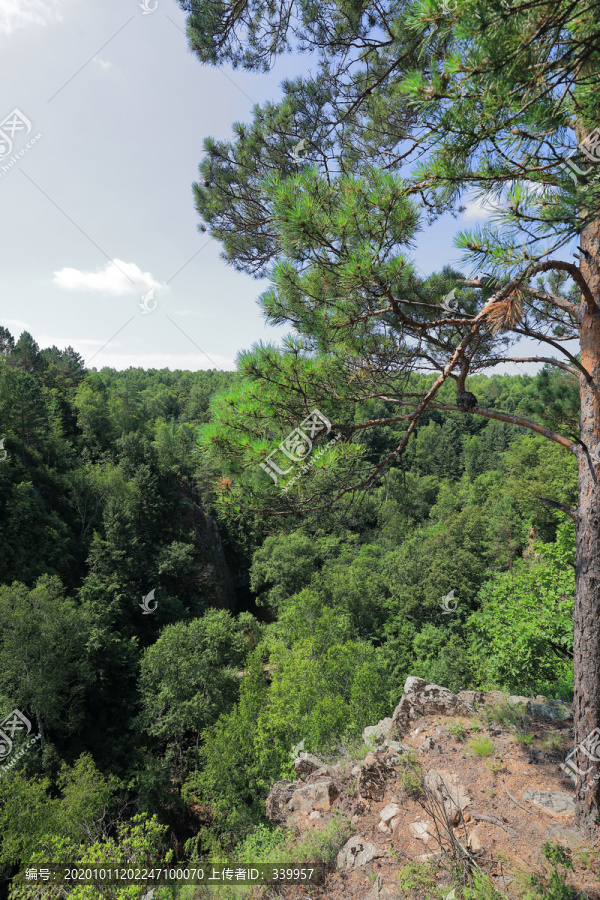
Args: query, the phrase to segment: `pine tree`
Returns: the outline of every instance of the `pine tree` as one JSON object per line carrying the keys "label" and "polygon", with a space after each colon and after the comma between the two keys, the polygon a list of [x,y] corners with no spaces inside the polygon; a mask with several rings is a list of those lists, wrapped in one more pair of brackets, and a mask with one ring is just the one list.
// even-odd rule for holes
{"label": "pine tree", "polygon": [[[246,382],[214,406],[219,422],[206,431],[206,445],[218,449],[236,477],[222,497],[223,504],[238,510],[242,483],[251,503],[268,502],[275,513],[323,509],[374,485],[400,457],[425,411],[437,409],[484,417],[537,432],[578,458],[580,492],[577,510],[545,497],[543,502],[573,518],[577,532],[575,628],[575,746],[600,727],[600,170],[597,87],[600,64],[600,7],[566,0],[457,0],[454,13],[439,0],[385,1],[375,10],[342,0],[331,7],[298,0],[293,9],[257,0],[249,6],[205,0],[179,0],[190,13],[191,46],[203,61],[264,69],[293,44],[317,57],[317,75],[285,83],[282,102],[255,108],[252,125],[236,125],[234,142],[208,141],[196,195],[197,209],[235,267],[272,280],[260,303],[269,323],[291,325],[295,332],[279,348],[261,346],[239,358]],[[580,420],[577,434],[530,418],[481,405],[471,386],[473,376],[508,361],[542,362],[566,374],[579,391]],[[456,236],[472,275],[460,281],[447,272],[424,283],[410,262],[409,249],[421,227],[443,210],[456,211],[473,191],[477,200],[494,206],[492,225]],[[284,494],[249,474],[316,406],[345,438]],[[582,759],[577,787],[577,821],[591,823],[600,815],[600,757]],[[361,452],[361,434],[382,425],[398,429],[397,447],[372,466]],[[393,409],[385,416],[354,415],[370,398],[388,401]],[[513,349],[524,336],[548,348],[533,356],[521,356]],[[308,147],[306,158],[289,157],[301,137]],[[442,302],[454,289],[461,293],[452,308]],[[414,377],[426,368],[435,373],[425,384]],[[575,262],[567,248],[575,238],[580,250]]]}

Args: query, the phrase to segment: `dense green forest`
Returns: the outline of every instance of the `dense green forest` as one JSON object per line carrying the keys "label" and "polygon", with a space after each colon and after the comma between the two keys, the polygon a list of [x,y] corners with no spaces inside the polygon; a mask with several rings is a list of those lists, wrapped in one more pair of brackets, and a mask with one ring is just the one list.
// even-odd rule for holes
{"label": "dense green forest", "polygon": [[[292,774],[293,746],[326,753],[357,741],[363,728],[392,713],[407,675],[419,675],[449,688],[490,687],[572,699],[574,524],[537,498],[542,494],[568,505],[577,500],[577,461],[556,444],[521,428],[464,413],[427,409],[406,451],[359,501],[354,496],[321,515],[271,515],[267,504],[237,502],[235,474],[227,475],[211,447],[211,416],[238,395],[240,375],[218,372],[86,370],[74,350],[41,349],[26,331],[17,342],[2,328],[0,368],[0,523],[0,710],[3,720],[17,708],[41,738],[24,753],[25,736],[18,730],[0,776],[0,895],[31,896],[13,878],[37,860],[83,862],[109,858],[121,861],[186,860],[235,852],[256,857],[276,839],[265,813],[265,798],[274,781]],[[546,422],[578,418],[574,376],[544,369],[536,376],[473,376],[469,382],[481,406]],[[399,432],[387,425],[374,433],[358,431],[340,441],[376,458],[397,444]],[[369,399],[355,410],[356,421],[390,416],[389,402]],[[244,477],[268,489],[273,482],[257,467]],[[323,449],[336,438],[333,431],[314,440]],[[434,376],[413,374],[415,391]],[[453,591],[450,613],[442,604]],[[282,421],[279,440],[291,429]]]}

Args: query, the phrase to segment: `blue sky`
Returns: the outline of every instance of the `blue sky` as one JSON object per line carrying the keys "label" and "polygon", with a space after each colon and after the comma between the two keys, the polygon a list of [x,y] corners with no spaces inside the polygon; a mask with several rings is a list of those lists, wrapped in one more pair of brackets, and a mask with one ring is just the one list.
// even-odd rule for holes
{"label": "blue sky", "polygon": [[[17,337],[26,328],[42,346],[74,347],[91,367],[112,366],[119,369],[135,366],[177,369],[233,368],[236,353],[260,340],[278,340],[285,330],[267,327],[254,300],[265,285],[235,271],[219,258],[220,247],[199,231],[192,193],[204,137],[229,138],[233,121],[249,121],[253,104],[278,97],[280,80],[299,71],[300,62],[290,57],[267,75],[202,67],[186,46],[184,12],[171,0],[0,0],[0,53],[3,89],[0,110],[0,129],[14,144],[0,146],[1,241],[3,277],[0,322]],[[458,263],[459,253],[451,244],[456,230],[475,223],[483,210],[472,202],[461,220],[444,219],[422,234],[413,259],[426,274],[449,262]],[[518,366],[511,371],[532,371],[532,366]]]}

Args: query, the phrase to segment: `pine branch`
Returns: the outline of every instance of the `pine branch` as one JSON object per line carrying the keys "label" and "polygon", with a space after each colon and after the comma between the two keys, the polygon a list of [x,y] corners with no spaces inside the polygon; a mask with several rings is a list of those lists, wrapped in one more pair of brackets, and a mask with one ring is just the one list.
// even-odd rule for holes
{"label": "pine branch", "polygon": [[550,500],[546,498],[535,496],[535,499],[537,499],[547,507],[558,510],[570,516],[576,522],[578,518],[578,510],[572,507],[563,504],[557,501]]}

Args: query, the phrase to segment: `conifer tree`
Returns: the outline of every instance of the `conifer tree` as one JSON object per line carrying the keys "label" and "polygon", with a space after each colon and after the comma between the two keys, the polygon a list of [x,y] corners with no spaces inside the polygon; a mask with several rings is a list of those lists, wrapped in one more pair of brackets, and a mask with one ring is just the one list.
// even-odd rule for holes
{"label": "conifer tree", "polygon": [[[295,329],[282,347],[260,346],[238,360],[246,379],[215,406],[218,422],[205,432],[206,444],[218,448],[233,477],[221,483],[222,504],[238,509],[241,486],[252,503],[266,501],[273,513],[316,510],[353,496],[376,483],[401,456],[425,412],[435,408],[493,419],[537,432],[577,457],[580,489],[577,509],[542,498],[575,521],[577,540],[574,661],[578,822],[591,824],[600,813],[600,752],[596,752],[600,724],[600,119],[597,84],[600,65],[600,4],[565,0],[388,0],[367,6],[346,0],[316,5],[306,0],[286,3],[179,0],[188,11],[190,44],[203,62],[266,70],[289,47],[312,52],[317,74],[284,83],[282,101],[255,108],[251,125],[236,124],[233,142],[208,140],[195,199],[204,224],[222,242],[226,258],[240,270],[269,276],[271,284],[260,300],[268,321]],[[513,361],[538,362],[566,373],[579,392],[580,428],[559,430],[539,420],[481,406],[466,379]],[[316,406],[345,438],[285,493],[251,475],[258,462]],[[458,212],[466,197],[474,198],[493,212],[488,226],[456,235],[470,273],[461,281],[450,269],[423,282],[408,253],[420,230],[443,211]],[[384,426],[397,432],[396,447],[373,462],[360,436]],[[526,337],[542,348],[533,355],[514,349]],[[386,415],[369,416],[368,401],[386,401]],[[427,370],[436,374],[424,382],[415,375]]]}

